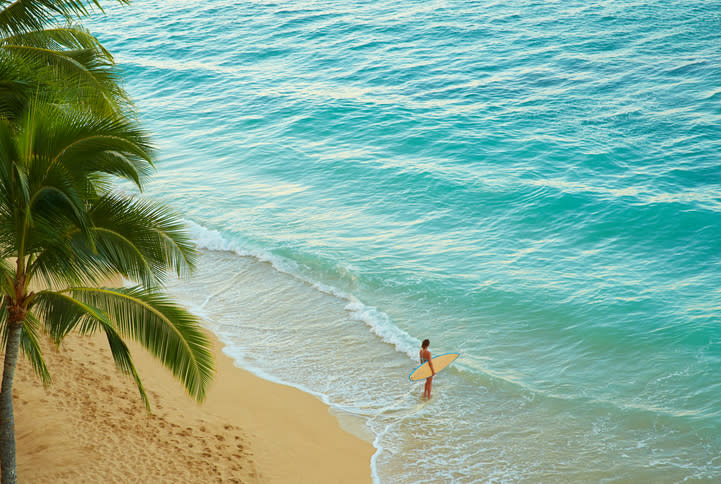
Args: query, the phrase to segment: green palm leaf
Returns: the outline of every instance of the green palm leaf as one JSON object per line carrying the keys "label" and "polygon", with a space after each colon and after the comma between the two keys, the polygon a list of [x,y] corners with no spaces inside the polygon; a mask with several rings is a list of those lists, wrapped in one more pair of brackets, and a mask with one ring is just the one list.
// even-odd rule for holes
{"label": "green palm leaf", "polygon": [[[86,16],[93,6],[102,11],[99,0],[86,1],[74,0],[17,0],[11,1],[5,0],[0,3],[0,32],[3,36],[41,29],[46,25],[61,18],[69,20],[76,17]],[[127,4],[128,0],[116,0],[120,3]]]}
{"label": "green palm leaf", "polygon": [[152,172],[152,148],[149,142],[147,133],[140,129],[134,121],[124,118],[57,106],[42,100],[35,102],[22,122],[26,127],[16,135],[19,144],[30,147],[26,163],[29,167],[28,171],[37,184],[42,184],[52,169],[60,167],[77,179],[79,188],[93,182],[88,176],[101,173],[118,176],[130,180],[140,187],[142,179]]}
{"label": "green palm leaf", "polygon": [[129,348],[122,339],[113,326],[103,325],[102,328],[106,335],[113,358],[116,365],[122,372],[131,376],[136,384],[137,387],[148,412],[151,410],[150,403],[141,380],[132,360]]}
{"label": "green palm leaf", "polygon": [[[12,269],[6,260],[5,260],[7,256],[0,256],[0,295],[7,294],[12,288],[12,280],[13,273]],[[4,302],[0,296],[0,308]],[[2,248],[2,242],[0,242],[0,248]],[[2,240],[1,236],[0,234],[0,240]]]}
{"label": "green palm leaf", "polygon": [[8,56],[0,56],[0,118],[9,118],[22,111],[22,107],[26,105],[28,101],[31,86],[17,62],[13,62]]}
{"label": "green palm leaf", "polygon": [[94,243],[90,246],[84,232],[73,224],[70,218],[62,220],[59,216],[49,219],[36,217],[30,247],[41,244],[45,247],[28,269],[29,274],[42,276],[50,285],[62,284],[62,280],[71,281],[75,284],[82,282],[97,282],[119,274],[126,278],[140,282],[149,287],[157,286],[168,276],[171,270],[178,276],[185,276],[192,270],[197,253],[192,241],[188,238],[182,219],[169,209],[157,203],[115,194],[102,197],[94,203],[88,212],[90,226],[89,231]]}
{"label": "green palm leaf", "polygon": [[172,269],[179,276],[184,276],[193,268],[196,251],[193,244],[185,232],[185,225],[180,217],[163,205],[153,202],[115,194],[102,197],[93,207],[90,213],[97,250],[116,270],[125,276],[149,286],[156,285],[166,277],[168,269]]}
{"label": "green palm leaf", "polygon": [[130,351],[112,321],[104,311],[72,296],[71,290],[58,292],[42,291],[36,297],[36,310],[43,315],[46,322],[46,329],[55,343],[59,344],[65,336],[74,330],[81,334],[92,334],[100,329],[105,333],[116,367],[122,372],[131,376],[135,382],[141,397],[150,412],[150,407],[148,398],[141,380],[132,360]]}
{"label": "green palm leaf", "polygon": [[[36,309],[46,322],[47,330],[57,341],[73,329],[84,333],[93,332],[100,323],[105,330],[112,328],[119,336],[136,340],[161,361],[184,385],[189,394],[199,401],[204,399],[207,386],[213,375],[213,360],[210,343],[195,317],[160,293],[139,287],[117,288],[75,287],[60,291],[43,291],[36,296]],[[122,348],[118,347],[118,353],[122,359]],[[116,344],[114,338],[111,343]]]}
{"label": "green palm leaf", "polygon": [[102,112],[117,112],[121,109],[128,109],[130,105],[124,92],[117,83],[117,76],[112,67],[112,62],[106,59],[95,50],[89,49],[67,50],[54,50],[50,48],[22,45],[5,44],[0,46],[0,50],[13,58],[16,62],[23,63],[27,69],[35,70],[38,80],[46,86],[44,92],[50,92],[59,97],[71,98],[82,102],[85,107]]}
{"label": "green palm leaf", "polygon": [[91,50],[96,52],[99,58],[105,59],[108,63],[112,63],[112,56],[92,34],[86,29],[79,25],[71,25],[73,24],[62,27],[38,29],[4,37],[0,40],[0,44],[4,46],[25,46],[53,50]]}
{"label": "green palm leaf", "polygon": [[23,331],[21,339],[21,347],[25,356],[28,358],[34,371],[41,379],[44,386],[48,386],[51,382],[51,376],[42,356],[42,352],[38,340],[38,329],[42,327],[40,323],[35,317],[30,314],[24,323],[23,327]]}

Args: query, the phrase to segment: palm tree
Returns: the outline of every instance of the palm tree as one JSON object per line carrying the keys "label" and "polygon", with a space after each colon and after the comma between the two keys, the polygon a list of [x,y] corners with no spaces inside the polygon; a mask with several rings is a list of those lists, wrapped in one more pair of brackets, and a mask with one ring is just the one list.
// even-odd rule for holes
{"label": "palm tree", "polygon": [[[106,334],[116,365],[135,379],[142,398],[149,405],[123,337],[135,338],[149,349],[184,383],[190,394],[201,401],[213,369],[207,341],[194,318],[163,296],[157,288],[170,270],[180,275],[192,267],[193,251],[177,218],[163,207],[110,192],[110,176],[130,179],[139,187],[152,166],[144,134],[126,120],[133,107],[118,83],[112,57],[90,33],[71,22],[100,6],[98,0],[0,0],[0,329],[6,351],[0,398],[0,460],[3,482],[16,482],[12,386],[15,365],[21,348],[45,384],[50,380],[38,344],[38,332],[45,331],[56,344],[73,329],[85,334],[101,330]],[[140,283],[136,288],[97,288],[100,280],[115,273]],[[32,280],[41,281],[47,289],[33,293],[29,289]],[[65,20],[66,26],[54,27],[58,20]]]}
{"label": "palm tree", "polygon": [[[82,105],[87,109],[109,112],[120,112],[130,110],[133,106],[119,85],[112,56],[88,30],[72,23],[77,19],[86,15],[94,8],[102,10],[98,0],[0,0],[0,117],[12,119],[21,113],[39,88],[46,96],[60,97]],[[115,0],[126,5],[129,0]],[[65,21],[65,26],[57,26],[59,21]]]}
{"label": "palm tree", "polygon": [[[192,267],[195,253],[180,219],[163,206],[111,190],[114,177],[130,180],[140,189],[144,178],[152,168],[150,150],[145,134],[132,122],[114,115],[96,113],[37,100],[30,103],[26,112],[13,121],[0,119],[0,261],[15,260],[0,265],[0,323],[6,348],[0,400],[0,458],[3,484],[16,481],[12,388],[14,371],[20,348],[45,382],[49,377],[38,344],[38,333],[46,332],[56,344],[71,331],[87,334],[104,331],[117,366],[134,379],[144,402],[149,403],[123,338],[136,339],[158,358],[184,384],[190,395],[202,402],[214,369],[208,340],[193,317],[160,293],[161,282],[172,272],[182,276]],[[138,285],[121,288],[99,287],[100,282],[118,274]],[[33,292],[28,289],[32,281],[47,288]]]}

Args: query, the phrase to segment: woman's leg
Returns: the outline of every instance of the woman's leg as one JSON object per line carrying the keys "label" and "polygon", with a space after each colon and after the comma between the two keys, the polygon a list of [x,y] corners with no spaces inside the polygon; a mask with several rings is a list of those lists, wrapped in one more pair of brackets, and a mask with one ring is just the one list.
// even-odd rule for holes
{"label": "woman's leg", "polygon": [[432,381],[433,377],[430,377],[426,379],[426,380],[424,388],[424,396],[428,398],[431,398],[431,393]]}

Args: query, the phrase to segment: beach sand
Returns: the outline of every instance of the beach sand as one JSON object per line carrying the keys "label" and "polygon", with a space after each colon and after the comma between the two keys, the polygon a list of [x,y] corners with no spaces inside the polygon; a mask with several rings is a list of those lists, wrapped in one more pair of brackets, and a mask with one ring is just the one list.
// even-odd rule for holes
{"label": "beach sand", "polygon": [[185,483],[236,482],[350,483],[371,481],[370,460],[374,450],[371,444],[345,431],[322,401],[297,389],[263,380],[234,366],[232,360],[221,351],[223,345],[211,333],[218,372],[202,406],[190,398],[171,374],[139,346],[132,346],[134,358],[152,405],[152,414],[148,415],[132,380],[117,372],[103,336],[86,337],[71,335],[59,350],[45,345],[45,358],[54,381],[46,390],[23,357],[18,363],[14,388],[18,474],[20,483],[136,482],[141,483],[181,482]]}

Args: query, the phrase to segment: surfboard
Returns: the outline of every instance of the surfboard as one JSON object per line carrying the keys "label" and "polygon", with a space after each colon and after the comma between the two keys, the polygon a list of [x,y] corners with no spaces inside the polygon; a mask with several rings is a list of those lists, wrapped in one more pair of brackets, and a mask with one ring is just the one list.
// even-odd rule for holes
{"label": "surfboard", "polygon": [[[461,355],[458,353],[448,353],[433,357],[432,360],[436,374],[451,364],[454,360]],[[409,381],[416,381],[425,379],[431,376],[431,370],[428,362],[425,362],[414,369],[409,376]]]}

